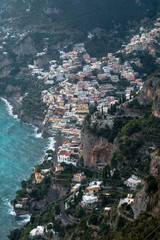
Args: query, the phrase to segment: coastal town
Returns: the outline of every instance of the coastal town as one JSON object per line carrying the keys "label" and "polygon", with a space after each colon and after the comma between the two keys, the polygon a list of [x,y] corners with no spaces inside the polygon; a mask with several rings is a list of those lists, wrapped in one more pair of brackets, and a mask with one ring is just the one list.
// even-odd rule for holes
{"label": "coastal town", "polygon": [[[56,221],[61,220],[62,224],[76,224],[80,219],[81,214],[98,210],[102,210],[105,216],[113,216],[116,210],[118,214],[131,221],[135,218],[132,208],[134,204],[134,196],[137,189],[143,186],[144,180],[140,177],[133,174],[128,178],[123,180],[123,186],[114,190],[112,184],[106,184],[103,175],[104,171],[107,171],[107,179],[109,179],[116,173],[117,169],[110,169],[106,163],[100,168],[95,170],[91,173],[91,169],[84,170],[83,159],[81,148],[81,131],[84,121],[90,110],[95,108],[94,115],[92,119],[92,123],[98,123],[101,115],[105,115],[105,124],[112,128],[115,116],[112,112],[113,107],[125,102],[133,100],[131,99],[139,93],[147,76],[145,72],[138,72],[143,66],[139,57],[139,52],[151,55],[157,67],[160,62],[159,51],[160,27],[160,17],[154,22],[154,27],[148,31],[141,27],[138,34],[131,38],[130,42],[115,53],[109,53],[100,59],[92,57],[88,54],[85,48],[85,43],[79,43],[74,45],[72,51],[67,52],[65,49],[59,51],[59,59],[50,61],[48,70],[39,67],[40,59],[44,57],[47,52],[47,48],[37,54],[33,63],[28,65],[26,69],[38,81],[42,81],[47,88],[41,92],[41,99],[47,106],[43,123],[47,128],[51,136],[61,134],[65,140],[57,149],[55,158],[53,149],[49,149],[45,157],[44,163],[45,167],[35,167],[31,182],[35,186],[40,186],[47,177],[50,177],[58,182],[69,181],[67,195],[56,205],[55,214]],[[38,226],[30,231],[29,235],[31,239],[36,236],[41,236],[45,239],[51,239],[47,236],[54,236],[56,240],[59,235],[53,224],[48,222],[48,224]],[[24,208],[28,199],[20,196],[16,201],[14,208],[17,212]],[[5,41],[0,48],[4,55],[8,53],[4,51]],[[28,93],[20,97],[19,101],[23,101]],[[108,219],[107,223],[112,227],[112,222]],[[124,197],[120,197],[125,189]],[[8,31],[3,40],[7,39]],[[101,173],[98,178],[96,171]],[[89,34],[88,38],[94,37]],[[27,190],[29,195],[30,190]]]}

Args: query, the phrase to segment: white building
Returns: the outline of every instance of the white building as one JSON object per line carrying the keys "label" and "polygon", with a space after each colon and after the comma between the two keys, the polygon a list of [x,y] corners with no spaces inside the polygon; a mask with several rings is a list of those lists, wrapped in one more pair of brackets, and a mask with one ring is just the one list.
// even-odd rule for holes
{"label": "white building", "polygon": [[72,187],[71,191],[74,192],[78,191],[81,185],[82,184],[78,183]]}
{"label": "white building", "polygon": [[83,67],[83,73],[87,73],[92,71],[91,66],[87,65]]}
{"label": "white building", "polygon": [[125,183],[128,187],[132,188],[136,188],[138,184],[141,184],[142,182],[142,180],[136,176],[134,175],[132,175],[129,179],[124,182],[124,185]]}
{"label": "white building", "polygon": [[128,194],[126,198],[122,199],[121,198],[118,206],[118,209],[122,204],[127,203],[129,205],[133,205],[134,203],[133,195],[132,194]]}
{"label": "white building", "polygon": [[22,208],[23,207],[22,204],[15,204],[15,208]]}
{"label": "white building", "polygon": [[85,205],[92,204],[98,202],[98,198],[97,197],[93,195],[85,194],[84,196],[83,194],[82,200],[82,204]]}
{"label": "white building", "polygon": [[38,227],[34,229],[30,232],[30,236],[33,237],[37,235],[43,235],[44,233],[44,227],[42,226],[36,226]]}
{"label": "white building", "polygon": [[58,162],[60,163],[68,161],[70,158],[70,153],[69,152],[65,150],[61,150],[58,154]]}
{"label": "white building", "polygon": [[111,81],[114,82],[118,82],[119,80],[118,76],[116,75],[112,75],[111,77]]}
{"label": "white building", "polygon": [[59,150],[57,161],[58,159],[58,163],[62,163],[63,162],[67,164],[71,164],[75,166],[77,165],[77,163],[76,159],[71,159],[70,156],[70,152],[69,152],[65,150],[61,150],[60,152]]}

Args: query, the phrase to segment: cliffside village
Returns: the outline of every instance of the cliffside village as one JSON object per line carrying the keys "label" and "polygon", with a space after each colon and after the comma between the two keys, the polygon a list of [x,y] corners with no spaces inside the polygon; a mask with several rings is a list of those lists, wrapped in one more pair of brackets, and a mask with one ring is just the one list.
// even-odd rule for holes
{"label": "cliffside village", "polygon": [[[42,91],[41,95],[43,102],[47,104],[48,108],[43,123],[50,129],[50,133],[60,132],[69,138],[59,147],[57,155],[57,161],[55,164],[55,175],[63,172],[64,168],[61,163],[71,164],[78,167],[81,154],[80,146],[81,128],[85,117],[89,112],[90,107],[96,105],[99,113],[105,112],[107,124],[111,127],[113,123],[113,116],[108,114],[108,109],[118,101],[123,93],[127,100],[131,100],[131,94],[133,91],[137,92],[142,88],[143,84],[142,78],[139,77],[139,73],[134,71],[132,64],[141,67],[142,65],[138,57],[132,58],[122,64],[120,58],[115,56],[113,53],[109,53],[100,59],[90,57],[85,48],[85,44],[81,43],[73,45],[73,51],[68,52],[60,51],[60,57],[59,61],[55,60],[50,61],[50,66],[48,71],[39,68],[38,64],[39,58],[44,56],[47,50],[37,54],[36,58],[33,65],[28,65],[32,75],[37,77],[38,80],[43,80],[45,85],[50,85],[50,89]],[[156,58],[156,62],[160,64],[160,59],[157,55],[159,46],[158,38],[160,38],[160,19],[156,20],[154,28],[148,32],[141,26],[139,35],[134,36],[128,44],[123,46],[117,53],[127,55],[141,51],[148,51],[152,56]],[[101,201],[100,193],[102,189],[102,181],[96,179],[88,182],[87,187],[83,190],[82,199],[80,203],[81,207],[90,207],[95,208],[97,203]],[[65,200],[64,204],[66,210],[70,208],[70,204],[74,201],[74,196],[78,195],[83,183],[87,178],[84,172],[78,172],[73,175],[71,193],[69,198]],[[143,180],[133,175],[123,183],[130,188],[135,189],[139,184],[143,184]],[[41,183],[45,177],[50,171],[50,169],[43,169],[40,173],[35,171],[35,180],[36,184]],[[120,199],[118,207],[119,209],[123,203],[134,204],[134,199],[132,194],[128,194],[124,199]],[[30,232],[30,236],[43,235],[45,230],[45,226],[39,226]],[[119,87],[123,81],[127,81],[129,86],[120,92]],[[104,211],[108,214],[112,209],[112,205],[104,207]],[[110,191],[104,189],[104,195],[109,199],[111,195]],[[17,204],[14,208],[22,208],[22,204]],[[114,169],[109,172],[112,176]],[[48,156],[48,160],[53,159]],[[2,54],[8,54],[4,52]]]}
{"label": "cliffside village", "polygon": [[[156,19],[155,28],[147,32],[141,26],[140,30],[140,34],[133,37],[128,45],[122,45],[122,50],[119,50],[116,54],[110,53],[98,60],[97,58],[90,57],[85,48],[85,44],[82,43],[74,45],[73,51],[69,52],[60,51],[60,61],[53,60],[49,62],[50,66],[48,72],[38,68],[39,57],[45,55],[45,52],[38,53],[33,65],[29,65],[28,67],[31,71],[31,73],[39,79],[44,81],[44,83],[52,86],[47,90],[42,91],[42,100],[49,106],[43,123],[49,125],[51,132],[55,131],[73,135],[75,134],[80,135],[80,127],[82,126],[83,120],[88,113],[90,107],[96,105],[99,112],[108,113],[108,109],[118,101],[123,93],[128,101],[131,97],[131,93],[134,91],[138,92],[142,87],[143,83],[142,78],[139,77],[139,73],[134,71],[133,66],[134,63],[137,67],[143,67],[138,57],[133,58],[133,56],[123,63],[121,63],[121,58],[114,56],[118,53],[126,56],[132,53],[136,56],[136,53],[140,51],[150,53],[156,60],[157,64],[160,63],[159,52],[159,44],[158,40],[160,36],[160,19]],[[127,81],[127,87],[122,89],[123,82]],[[110,116],[107,115],[109,125],[111,125]]]}

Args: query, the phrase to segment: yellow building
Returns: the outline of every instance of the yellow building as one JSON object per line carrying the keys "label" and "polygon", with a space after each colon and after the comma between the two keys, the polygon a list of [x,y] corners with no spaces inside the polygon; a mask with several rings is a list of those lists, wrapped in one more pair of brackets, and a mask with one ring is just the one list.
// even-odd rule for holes
{"label": "yellow building", "polygon": [[77,106],[76,113],[79,114],[85,114],[89,113],[89,111],[88,104],[81,104]]}
{"label": "yellow building", "polygon": [[59,107],[64,107],[64,100],[61,100],[59,103]]}
{"label": "yellow building", "polygon": [[96,185],[92,185],[94,186],[90,186],[89,185],[88,190],[90,193],[97,192],[101,189],[101,187]]}
{"label": "yellow building", "polygon": [[37,172],[35,174],[35,179],[36,183],[41,183],[44,178],[44,176]]}

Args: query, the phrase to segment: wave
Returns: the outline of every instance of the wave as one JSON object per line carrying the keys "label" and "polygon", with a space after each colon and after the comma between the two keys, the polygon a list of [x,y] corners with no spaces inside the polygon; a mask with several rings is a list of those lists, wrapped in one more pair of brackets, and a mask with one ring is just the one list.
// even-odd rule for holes
{"label": "wave", "polygon": [[[38,138],[42,138],[42,134],[44,133],[41,132],[37,133],[38,129],[38,127],[35,127],[35,137]],[[33,126],[33,125],[32,124],[32,126]]]}
{"label": "wave", "polygon": [[17,222],[19,226],[20,225],[23,225],[30,221],[31,215],[27,214],[25,215],[23,215],[19,216],[20,220],[20,221]]}
{"label": "wave", "polygon": [[42,133],[40,132],[41,133],[37,133],[35,137],[38,138],[42,138]]}
{"label": "wave", "polygon": [[5,103],[7,107],[8,113],[15,118],[18,119],[18,115],[14,114],[13,113],[13,107],[6,99],[1,97],[0,99],[5,102]]}
{"label": "wave", "polygon": [[10,202],[8,198],[2,198],[2,202],[3,201],[5,206],[7,207],[7,211],[9,215],[16,216],[16,214],[13,207]]}
{"label": "wave", "polygon": [[49,149],[54,151],[55,149],[55,144],[56,142],[54,137],[49,137],[48,139],[49,141],[48,145],[46,149],[47,151]]}
{"label": "wave", "polygon": [[[3,201],[5,206],[7,207],[7,212],[8,214],[13,216],[17,216],[12,205],[11,204],[8,198],[2,198],[2,202]],[[22,215],[18,216],[19,220],[17,221],[18,225],[23,225],[28,222],[30,221],[30,219],[31,215],[27,214],[26,215]]]}

